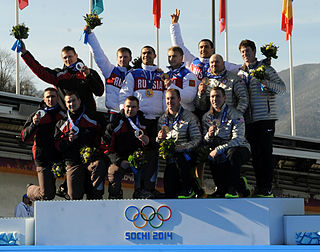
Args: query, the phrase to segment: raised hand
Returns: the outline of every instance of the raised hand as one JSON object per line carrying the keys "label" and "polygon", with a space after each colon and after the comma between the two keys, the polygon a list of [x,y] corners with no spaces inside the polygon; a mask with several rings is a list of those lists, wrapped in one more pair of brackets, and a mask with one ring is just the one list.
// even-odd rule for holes
{"label": "raised hand", "polygon": [[175,14],[174,12],[171,16],[171,24],[173,24],[178,23],[180,14],[180,10],[177,10],[176,8]]}

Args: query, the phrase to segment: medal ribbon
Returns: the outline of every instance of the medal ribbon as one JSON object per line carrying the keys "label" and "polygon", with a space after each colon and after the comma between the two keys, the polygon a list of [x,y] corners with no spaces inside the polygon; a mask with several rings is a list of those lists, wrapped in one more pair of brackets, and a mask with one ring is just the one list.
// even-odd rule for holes
{"label": "medal ribbon", "polygon": [[13,45],[11,49],[11,50],[15,51],[16,49],[18,54],[19,53],[21,52],[22,43],[21,45],[21,40],[17,39]]}
{"label": "medal ribbon", "polygon": [[84,114],[85,110],[85,106],[83,106],[83,109],[81,114],[75,121],[74,123],[70,116],[69,110],[67,111],[68,119],[68,120],[71,126],[71,130],[74,130],[75,132],[79,132],[79,128],[77,126],[79,123],[81,119]]}
{"label": "medal ribbon", "polygon": [[[178,115],[175,119],[173,123],[171,124],[172,128],[175,124],[179,123],[178,122],[181,118],[182,114],[184,110],[184,109],[182,106]],[[162,126],[168,126],[169,128],[169,117],[167,116],[166,115],[165,122]]]}
{"label": "medal ribbon", "polygon": [[130,117],[127,117],[128,120],[133,129],[137,131],[138,130],[139,131],[140,130],[139,125],[138,115],[136,118],[136,124],[134,123],[133,122]]}
{"label": "medal ribbon", "polygon": [[[221,119],[221,125],[226,122],[227,122],[227,117],[226,119],[228,109],[228,105],[226,103],[226,105],[223,112]],[[216,119],[212,113],[211,117],[211,121],[215,121],[213,120]]]}
{"label": "medal ribbon", "polygon": [[56,105],[52,107],[47,107],[47,106],[43,109],[46,113],[47,112],[57,109],[55,108],[58,108],[59,105],[57,103]]}

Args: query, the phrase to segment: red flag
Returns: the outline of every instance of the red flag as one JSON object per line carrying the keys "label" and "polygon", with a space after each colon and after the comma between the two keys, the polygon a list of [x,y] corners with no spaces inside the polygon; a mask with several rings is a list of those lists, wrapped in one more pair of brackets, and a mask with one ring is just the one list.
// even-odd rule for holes
{"label": "red flag", "polygon": [[26,7],[28,6],[28,0],[19,0],[18,4],[19,2],[19,8],[22,10]]}
{"label": "red flag", "polygon": [[160,26],[161,10],[161,0],[153,0],[153,10],[154,20],[154,24],[159,30]]}
{"label": "red flag", "polygon": [[220,24],[220,33],[225,30],[226,23],[225,22],[225,0],[220,0],[219,18]]}
{"label": "red flag", "polygon": [[282,14],[281,25],[281,30],[285,32],[286,32],[286,40],[288,40],[290,35],[291,36],[292,36],[293,22],[292,4],[292,0],[283,0]]}

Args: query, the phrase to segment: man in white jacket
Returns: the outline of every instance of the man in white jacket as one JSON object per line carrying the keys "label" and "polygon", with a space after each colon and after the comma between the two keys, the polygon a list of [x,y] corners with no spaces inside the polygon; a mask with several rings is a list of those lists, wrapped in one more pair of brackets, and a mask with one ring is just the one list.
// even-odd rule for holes
{"label": "man in white jacket", "polygon": [[[211,55],[215,53],[214,45],[212,41],[208,39],[202,39],[198,44],[199,54],[199,58],[195,56],[188,50],[184,44],[182,37],[179,23],[178,23],[180,15],[180,11],[176,10],[176,12],[171,15],[170,33],[172,45],[181,47],[184,53],[184,60],[186,67],[190,69],[198,78],[199,82],[206,76],[209,69],[209,59]],[[227,70],[237,73],[241,65],[237,65],[229,62],[225,62],[225,66]]]}
{"label": "man in white jacket", "polygon": [[156,179],[158,158],[157,145],[155,140],[157,135],[157,123],[159,118],[163,113],[164,84],[162,78],[163,72],[157,68],[157,67],[154,63],[156,56],[155,50],[150,46],[144,46],[141,51],[142,68],[139,68],[129,72],[126,77],[119,94],[119,99],[120,109],[124,108],[124,101],[129,96],[133,96],[138,97],[140,109],[144,114],[148,124],[151,130],[149,134],[150,141],[145,151],[146,156],[149,166],[145,169],[141,175],[141,186],[140,190],[136,190],[134,194],[134,198],[156,198],[158,193],[155,189],[155,185]]}
{"label": "man in white jacket", "polygon": [[[183,60],[183,55],[184,55],[183,51],[180,47],[174,46],[168,49],[168,61],[171,66],[168,67],[170,71],[166,73],[168,74],[164,80],[164,84],[166,89],[175,89],[179,90],[181,97],[181,105],[186,109],[192,112],[195,110],[194,101],[197,91],[197,78],[190,70],[185,67]],[[164,101],[165,103],[165,98]]]}
{"label": "man in white jacket", "polygon": [[111,115],[112,120],[112,114],[120,112],[119,103],[119,92],[121,88],[126,75],[131,68],[130,64],[129,64],[132,59],[132,54],[130,48],[122,47],[117,50],[117,65],[111,64],[108,58],[105,54],[100,45],[95,35],[88,26],[85,26],[84,30],[88,32],[88,44],[93,55],[95,61],[102,73],[105,78],[105,105]]}

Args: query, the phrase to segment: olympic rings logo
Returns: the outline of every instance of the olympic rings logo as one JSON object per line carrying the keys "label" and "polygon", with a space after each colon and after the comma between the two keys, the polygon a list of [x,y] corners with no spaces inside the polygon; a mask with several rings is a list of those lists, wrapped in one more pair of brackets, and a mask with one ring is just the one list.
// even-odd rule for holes
{"label": "olympic rings logo", "polygon": [[172,210],[166,205],[159,206],[157,210],[153,207],[149,205],[144,206],[140,211],[137,207],[132,205],[132,206],[127,207],[125,211],[125,216],[128,221],[133,222],[133,225],[137,228],[141,229],[145,227],[148,223],[151,227],[156,229],[161,227],[165,221],[167,221],[171,218],[172,214]]}

